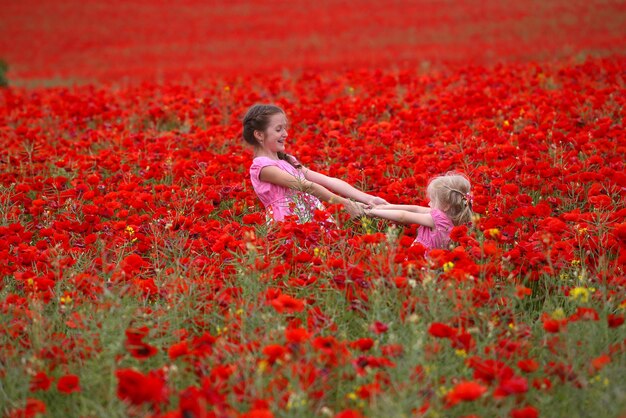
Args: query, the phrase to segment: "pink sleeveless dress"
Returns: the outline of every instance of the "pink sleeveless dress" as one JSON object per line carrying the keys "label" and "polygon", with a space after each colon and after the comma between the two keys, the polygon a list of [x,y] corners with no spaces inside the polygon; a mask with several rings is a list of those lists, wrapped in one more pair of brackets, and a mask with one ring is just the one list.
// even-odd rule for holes
{"label": "pink sleeveless dress", "polygon": [[266,209],[268,220],[283,221],[286,216],[297,215],[299,223],[312,221],[316,209],[324,210],[324,206],[316,197],[309,194],[259,180],[262,168],[270,166],[275,166],[299,179],[305,179],[304,174],[286,161],[282,160],[276,160],[266,157],[258,157],[254,159],[250,169],[250,178],[254,190]]}
{"label": "pink sleeveless dress", "polygon": [[442,211],[438,209],[432,209],[430,213],[435,224],[433,228],[422,226],[419,227],[414,243],[419,243],[430,249],[447,249],[450,241],[450,233],[454,226],[452,220]]}

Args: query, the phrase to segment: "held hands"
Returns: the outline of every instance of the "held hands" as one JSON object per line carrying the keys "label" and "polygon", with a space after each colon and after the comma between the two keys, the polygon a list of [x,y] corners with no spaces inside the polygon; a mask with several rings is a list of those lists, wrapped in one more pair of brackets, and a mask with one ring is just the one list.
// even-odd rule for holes
{"label": "held hands", "polygon": [[373,196],[371,200],[367,204],[358,201],[354,201],[346,198],[333,196],[327,201],[331,204],[339,203],[343,205],[347,213],[353,218],[360,217],[364,215],[370,215],[370,211],[384,205],[390,205],[386,200],[376,196]]}
{"label": "held hands", "polygon": [[351,201],[347,199],[346,200],[345,204],[344,202],[344,207],[351,217],[354,218],[359,217],[364,215],[366,210],[368,206],[360,202]]}
{"label": "held hands", "polygon": [[352,218],[363,216],[366,208],[369,206],[360,202],[351,200],[343,197],[339,197],[333,196],[328,201],[329,204],[341,204],[345,210],[350,216]]}

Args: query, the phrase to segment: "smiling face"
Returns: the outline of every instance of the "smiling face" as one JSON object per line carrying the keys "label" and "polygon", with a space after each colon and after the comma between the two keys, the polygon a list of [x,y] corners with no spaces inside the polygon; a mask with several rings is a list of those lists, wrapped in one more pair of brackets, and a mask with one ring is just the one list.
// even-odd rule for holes
{"label": "smiling face", "polygon": [[262,148],[267,152],[273,154],[280,152],[285,152],[285,141],[288,135],[287,130],[287,119],[284,113],[278,113],[270,116],[268,125],[265,131],[255,131],[254,134],[261,148]]}

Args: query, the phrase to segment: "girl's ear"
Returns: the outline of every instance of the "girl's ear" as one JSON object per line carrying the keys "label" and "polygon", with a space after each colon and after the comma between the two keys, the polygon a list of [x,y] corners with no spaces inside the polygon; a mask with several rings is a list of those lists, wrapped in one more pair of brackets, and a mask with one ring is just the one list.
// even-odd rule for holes
{"label": "girl's ear", "polygon": [[259,141],[261,141],[263,139],[263,135],[261,131],[257,130],[255,130],[254,133],[254,137]]}

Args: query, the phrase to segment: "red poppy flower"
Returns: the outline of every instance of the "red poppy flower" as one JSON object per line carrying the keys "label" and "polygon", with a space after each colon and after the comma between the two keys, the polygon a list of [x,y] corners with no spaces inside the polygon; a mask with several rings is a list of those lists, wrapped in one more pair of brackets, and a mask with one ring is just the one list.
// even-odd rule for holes
{"label": "red poppy flower", "polygon": [[611,360],[610,356],[606,355],[602,355],[600,356],[595,358],[591,361],[591,365],[593,369],[593,373],[599,371],[612,361]]}
{"label": "red poppy flower", "polygon": [[250,411],[241,415],[240,417],[243,418],[274,418],[274,414],[269,410],[267,409],[254,409]]}
{"label": "red poppy flower", "polygon": [[10,411],[7,415],[8,418],[32,418],[38,416],[47,412],[46,408],[46,404],[42,401],[38,399],[32,398],[27,398],[24,408],[17,409]]}
{"label": "red poppy flower", "polygon": [[371,349],[374,345],[374,340],[370,338],[363,338],[358,340],[357,340],[350,343],[350,347],[351,347],[360,351],[367,351]]}
{"label": "red poppy flower", "polygon": [[608,316],[608,324],[610,328],[615,328],[621,326],[625,321],[624,315],[610,314]]}
{"label": "red poppy flower", "polygon": [[440,338],[449,338],[455,335],[457,331],[453,328],[445,324],[441,323],[432,323],[428,330],[429,334],[435,337]]}
{"label": "red poppy flower", "polygon": [[539,413],[537,409],[535,407],[531,406],[527,406],[522,408],[518,408],[511,410],[510,415],[511,418],[537,418],[539,417]]}
{"label": "red poppy flower", "polygon": [[267,360],[270,364],[274,364],[278,360],[282,359],[288,355],[289,351],[283,346],[274,344],[275,345],[269,345],[263,348],[262,352],[266,356]]}
{"label": "red poppy flower", "polygon": [[75,392],[80,392],[79,380],[78,376],[71,374],[60,377],[57,383],[57,388],[61,393],[69,394]]}
{"label": "red poppy flower", "polygon": [[375,333],[377,334],[381,334],[385,333],[388,329],[388,325],[383,323],[379,321],[375,321],[371,326],[370,324],[370,330]]}
{"label": "red poppy flower", "polygon": [[270,302],[276,311],[280,313],[291,313],[300,312],[304,310],[305,306],[305,301],[297,299],[285,294],[281,294],[281,295],[274,299]]}
{"label": "red poppy flower", "polygon": [[164,380],[158,373],[150,372],[145,375],[133,369],[121,369],[116,371],[118,382],[117,395],[119,399],[128,401],[133,404],[139,405],[145,403],[158,404],[166,400],[167,391]]}
{"label": "red poppy flower", "polygon": [[285,331],[285,336],[287,340],[292,343],[302,343],[308,340],[311,334],[307,330],[303,328],[287,328]]}
{"label": "red poppy flower", "polygon": [[477,382],[473,381],[467,381],[456,384],[450,392],[446,396],[447,403],[450,405],[454,405],[462,401],[473,401],[479,398],[487,391],[487,387]]}
{"label": "red poppy flower", "polygon": [[557,333],[563,329],[566,326],[567,322],[566,320],[560,320],[552,319],[548,317],[547,317],[543,319],[543,326],[544,330],[550,333]]}
{"label": "red poppy flower", "polygon": [[41,390],[45,391],[49,389],[52,383],[52,379],[48,377],[46,373],[42,372],[38,372],[36,375],[31,378],[29,389],[32,393],[33,392]]}
{"label": "red poppy flower", "polygon": [[512,376],[512,377],[501,380],[498,386],[495,390],[493,395],[495,398],[504,397],[511,395],[526,393],[528,390],[528,383],[526,379],[522,377],[518,376]]}
{"label": "red poppy flower", "polygon": [[168,350],[168,356],[171,360],[175,360],[177,358],[185,355],[189,353],[189,347],[187,341],[181,341],[181,342],[171,345]]}
{"label": "red poppy flower", "polygon": [[519,360],[517,364],[520,370],[525,371],[523,372],[531,373],[535,371],[539,368],[539,363],[532,359],[527,359],[525,360]]}
{"label": "red poppy flower", "polygon": [[335,414],[334,418],[364,418],[364,417],[359,411],[350,409],[347,409]]}

